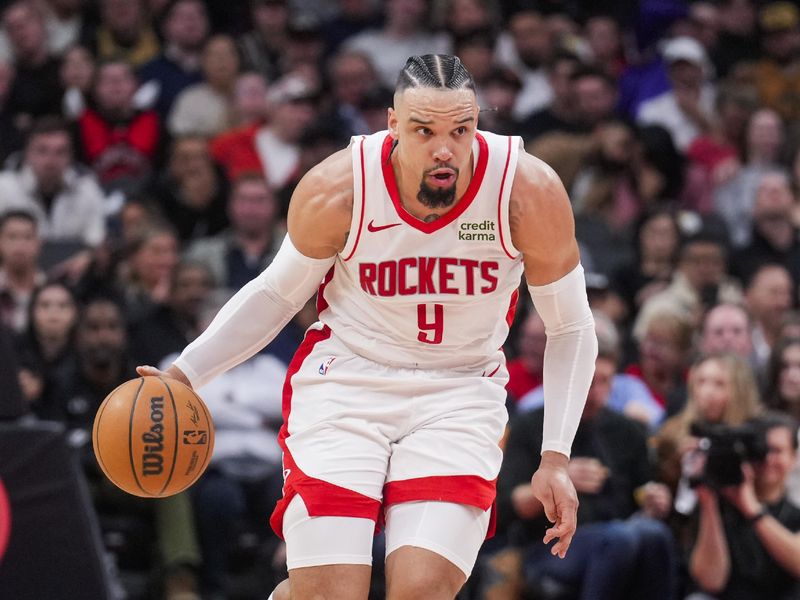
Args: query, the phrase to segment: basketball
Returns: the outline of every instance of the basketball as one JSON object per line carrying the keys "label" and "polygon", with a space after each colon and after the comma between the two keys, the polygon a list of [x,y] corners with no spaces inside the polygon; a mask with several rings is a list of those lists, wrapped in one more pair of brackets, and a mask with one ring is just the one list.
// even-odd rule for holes
{"label": "basketball", "polygon": [[189,387],[174,379],[148,376],[127,381],[111,392],[103,401],[96,414],[93,427],[93,448],[100,467],[109,480],[123,490],[133,495],[153,498],[171,496],[184,490],[195,482],[207,467],[213,451],[214,439],[213,423],[205,403]]}

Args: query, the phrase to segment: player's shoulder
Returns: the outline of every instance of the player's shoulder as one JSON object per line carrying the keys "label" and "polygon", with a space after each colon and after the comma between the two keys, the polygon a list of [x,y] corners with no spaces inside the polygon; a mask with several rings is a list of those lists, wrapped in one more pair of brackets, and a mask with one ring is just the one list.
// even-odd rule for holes
{"label": "player's shoulder", "polygon": [[563,184],[560,178],[553,168],[544,161],[522,149],[519,154],[511,194],[511,208],[512,212],[522,211],[527,212],[526,208],[535,213],[561,211],[569,207],[569,200]]}
{"label": "player's shoulder", "polygon": [[310,169],[301,180],[296,189],[292,202],[312,205],[315,210],[352,210],[353,196],[353,176],[351,151],[348,147],[334,153]]}

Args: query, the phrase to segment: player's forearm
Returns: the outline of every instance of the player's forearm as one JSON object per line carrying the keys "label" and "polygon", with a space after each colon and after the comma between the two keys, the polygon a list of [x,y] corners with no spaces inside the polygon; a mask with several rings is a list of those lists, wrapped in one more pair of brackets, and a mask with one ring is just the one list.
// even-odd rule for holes
{"label": "player's forearm", "polygon": [[325,274],[333,263],[334,259],[314,259],[303,256],[296,250],[287,236],[278,254],[267,269],[237,292],[222,308],[207,329],[186,348],[174,364],[186,375],[196,390],[218,375],[249,358],[274,338],[317,289]]}
{"label": "player's forearm", "polygon": [[730,574],[730,562],[729,551],[719,511],[716,506],[701,506],[701,512],[698,536],[690,558],[690,572],[694,580],[707,592],[714,594],[720,592],[727,584]]}
{"label": "player's forearm", "polygon": [[597,353],[597,342],[592,314],[587,299],[583,269],[579,264],[575,269],[557,281],[543,286],[528,286],[537,311],[544,321],[547,337],[544,357],[543,378],[545,402],[543,452],[552,451],[569,456],[572,444],[581,416],[593,375]]}
{"label": "player's forearm", "polygon": [[758,520],[753,526],[760,540],[769,554],[778,564],[795,578],[800,578],[800,535],[790,531],[772,516],[768,515]]}

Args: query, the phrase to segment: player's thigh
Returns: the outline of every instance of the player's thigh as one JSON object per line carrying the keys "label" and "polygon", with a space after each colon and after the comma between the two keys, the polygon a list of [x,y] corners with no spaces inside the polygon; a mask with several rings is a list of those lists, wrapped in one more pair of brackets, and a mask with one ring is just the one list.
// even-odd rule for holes
{"label": "player's thigh", "polygon": [[313,517],[309,515],[301,496],[297,495],[292,499],[284,515],[283,528],[287,552],[287,561],[292,599],[318,598],[335,599],[366,599],[369,589],[371,570],[374,523],[372,519],[333,516]]}
{"label": "player's thigh", "polygon": [[387,583],[390,598],[414,597],[414,593],[429,590],[424,596],[431,598],[452,598],[468,578],[487,533],[490,517],[490,511],[462,504],[432,501],[395,504],[387,509],[386,520]]}

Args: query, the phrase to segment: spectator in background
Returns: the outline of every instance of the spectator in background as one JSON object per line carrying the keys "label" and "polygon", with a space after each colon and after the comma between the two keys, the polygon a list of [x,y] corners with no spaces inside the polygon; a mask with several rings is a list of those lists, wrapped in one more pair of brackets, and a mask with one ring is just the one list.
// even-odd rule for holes
{"label": "spectator in background", "polygon": [[201,66],[203,49],[209,30],[206,8],[202,0],[177,0],[170,4],[163,18],[164,49],[156,58],[143,65],[139,72],[139,78],[144,84],[157,83],[158,97],[154,108],[162,119],[166,119],[178,94],[189,86],[201,82],[202,78]]}
{"label": "spectator in background", "polygon": [[653,396],[666,411],[668,417],[682,409],[686,399],[685,374],[692,346],[693,324],[672,312],[654,312],[641,334],[636,337],[638,356],[638,362],[627,366],[624,372],[640,379],[645,383]]}
{"label": "spectator in background", "polygon": [[784,120],[795,120],[800,118],[800,75],[796,72],[800,66],[800,11],[796,5],[787,1],[770,2],[760,9],[758,18],[761,34],[762,46],[765,54],[757,64],[755,70],[755,83],[759,92],[762,104],[778,112]]}
{"label": "spectator in background", "polygon": [[284,73],[281,61],[284,49],[288,40],[289,6],[288,0],[250,0],[251,12],[252,30],[240,37],[239,47],[245,69],[259,73],[270,83],[276,80]]}
{"label": "spectator in background", "polygon": [[507,28],[511,38],[501,38],[498,42],[498,62],[516,72],[522,83],[522,88],[516,100],[513,114],[514,118],[522,121],[532,114],[548,105],[552,97],[552,93],[544,67],[549,63],[553,49],[553,40],[543,17],[539,12],[530,9],[517,12],[509,20]]}
{"label": "spectator in background", "polygon": [[234,90],[239,70],[239,59],[233,38],[223,35],[217,35],[210,38],[203,49],[202,66],[204,82],[187,87],[177,97],[167,120],[168,131],[174,136],[183,135],[198,135],[210,138],[234,126],[234,108],[233,104]]}
{"label": "spectator in background", "polygon": [[341,50],[330,59],[328,66],[328,77],[333,97],[332,117],[338,120],[342,129],[348,136],[366,134],[371,132],[361,113],[361,108],[366,94],[375,83],[377,76],[370,57],[366,53],[346,50]]}
{"label": "spectator in background", "polygon": [[41,244],[38,233],[36,220],[31,214],[23,211],[10,211],[0,216],[0,315],[4,325],[17,334],[21,334],[28,326],[29,305],[34,290],[45,282],[45,276],[38,266]]}
{"label": "spectator in background", "polygon": [[127,319],[132,322],[136,322],[156,307],[168,301],[175,268],[178,262],[178,241],[174,230],[170,225],[163,223],[154,223],[145,229],[128,250],[126,258],[119,266],[116,285],[119,289],[124,300]]}
{"label": "spectator in background", "polygon": [[[800,336],[788,336],[780,339],[773,349],[768,366],[765,384],[764,402],[768,408],[779,411],[790,416],[796,421],[800,422]],[[787,482],[787,493],[789,498],[796,506],[800,506],[800,460],[796,460]]]}
{"label": "spectator in background", "polygon": [[269,97],[271,108],[271,120],[258,128],[254,126],[237,129],[213,138],[210,146],[213,159],[223,167],[229,179],[234,180],[241,174],[254,171],[264,172],[270,186],[277,189],[289,183],[296,175],[300,153],[299,140],[305,129],[316,119],[319,91],[308,80],[298,75],[288,75],[271,86]]}
{"label": "spectator in background", "polygon": [[78,117],[78,127],[82,153],[106,192],[120,191],[129,196],[138,194],[148,185],[154,166],[161,131],[158,115],[152,110],[138,110],[135,105],[134,98],[138,82],[131,66],[120,59],[101,63],[97,68],[93,91],[93,103]]}
{"label": "spectator in background", "polygon": [[[463,34],[453,40],[453,53],[460,58],[462,62],[472,75],[476,85],[476,94],[479,107],[488,106],[483,91],[488,80],[496,68],[494,60],[494,52],[496,37],[492,31],[485,29]],[[475,0],[465,0],[470,3]]]}
{"label": "spectator in background", "polygon": [[56,412],[54,395],[58,389],[56,381],[74,353],[74,332],[78,311],[77,301],[72,291],[61,283],[55,282],[46,282],[35,289],[30,299],[27,330],[19,339],[17,346],[22,370],[21,388],[36,414],[43,418],[48,418]]}
{"label": "spectator in background", "polygon": [[773,263],[782,265],[789,271],[796,290],[800,283],[800,230],[793,222],[792,215],[795,201],[788,176],[782,172],[769,172],[761,176],[752,215],[752,231],[750,244],[735,254],[732,261],[733,272],[742,280],[749,280],[753,272],[760,266],[766,263]]}
{"label": "spectator in background", "polygon": [[38,5],[28,0],[15,0],[2,11],[2,26],[10,41],[13,52],[16,73],[8,96],[6,109],[16,116],[18,126],[25,130],[29,129],[34,119],[41,116],[59,112],[60,100],[63,93],[59,78],[59,60],[51,55],[47,43],[47,34],[43,17]]}
{"label": "spectator in background", "polygon": [[521,82],[515,73],[508,68],[496,67],[487,75],[482,85],[482,93],[487,110],[481,112],[480,119],[480,128],[502,135],[516,135],[520,133],[520,125],[513,115],[513,109],[517,96],[521,89]]}
{"label": "spectator in background", "polygon": [[618,22],[610,15],[600,13],[589,16],[586,20],[584,27],[584,35],[591,53],[591,59],[594,64],[615,79],[619,78],[626,65],[623,49],[622,33]]}
{"label": "spectator in background", "polygon": [[0,57],[0,167],[9,156],[23,148],[25,136],[17,121],[16,115],[9,110],[9,99],[15,75],[15,70],[12,63]]}
{"label": "spectator in background", "polygon": [[697,489],[699,501],[697,537],[689,561],[690,574],[702,591],[730,599],[769,598],[794,599],[800,591],[800,509],[789,501],[786,494],[787,477],[797,458],[797,422],[779,413],[766,415],[754,420],[753,425],[766,442],[767,454],[763,461],[747,461],[742,467],[743,481],[739,486],[717,490],[704,486]]}
{"label": "spectator in background", "polygon": [[581,63],[577,56],[568,52],[562,51],[555,54],[546,67],[549,83],[553,93],[551,101],[544,107],[534,112],[521,123],[519,132],[527,142],[552,131],[567,132],[576,132],[582,129],[577,120],[575,91],[572,82],[572,78],[579,69]]}
{"label": "spectator in background", "polygon": [[599,124],[615,116],[615,107],[618,97],[618,90],[616,81],[602,71],[588,67],[584,67],[576,70],[571,77],[572,90],[578,122],[584,132],[590,132]]}
{"label": "spectator in background", "polygon": [[[699,168],[705,179],[705,185],[710,188],[712,196],[716,187],[722,185],[735,176],[739,168],[746,144],[747,123],[757,106],[757,101],[754,90],[748,87],[722,83],[717,90],[714,113],[711,118],[711,127],[709,132],[697,136],[685,151],[687,159]],[[713,205],[703,207],[705,212],[710,212],[715,209]]]}
{"label": "spectator in background", "polygon": [[714,102],[714,88],[711,84],[710,63],[704,49],[700,43],[690,37],[679,37],[671,40],[664,46],[663,55],[667,66],[671,89],[642,103],[637,114],[637,123],[661,125],[669,131],[677,148],[681,151],[685,151],[696,137],[709,131]]}
{"label": "spectator in background", "polygon": [[231,292],[236,291],[270,264],[281,243],[281,237],[275,228],[278,206],[272,190],[260,174],[252,173],[240,177],[232,183],[228,205],[228,213],[231,225],[230,229],[210,238],[198,240],[190,246],[186,254],[187,258],[205,265],[209,268],[217,285]]}
{"label": "spectator in background", "polygon": [[542,506],[530,490],[530,478],[538,465],[543,408],[522,414],[512,421],[498,482],[498,524],[523,554],[523,572],[527,590],[534,592],[546,577],[581,593],[581,598],[673,598],[676,576],[673,543],[669,530],[661,521],[670,513],[671,495],[664,485],[652,482],[645,433],[640,424],[608,408],[607,404],[616,367],[616,354],[613,348],[599,345],[595,372],[573,446],[568,472],[577,490],[580,504],[578,517],[581,524],[572,540],[570,551],[563,560],[553,556],[541,541],[546,525]]}
{"label": "spectator in background", "polygon": [[0,212],[12,209],[28,210],[36,217],[41,237],[46,241],[74,241],[90,246],[97,246],[105,237],[104,197],[93,175],[80,172],[75,166],[69,130],[66,124],[56,117],[45,117],[34,125],[29,135],[21,165],[17,169],[0,172]]}
{"label": "spectator in background", "polygon": [[287,30],[288,36],[287,44],[283,51],[283,68],[285,73],[296,73],[301,74],[318,86],[322,85],[322,73],[321,69],[325,56],[325,43],[319,19],[310,14],[300,13],[290,19]]}
{"label": "spectator in background", "polygon": [[677,265],[670,284],[666,289],[652,296],[642,305],[634,327],[635,334],[640,337],[656,312],[669,312],[698,328],[706,310],[720,301],[737,301],[742,297],[738,285],[726,276],[727,266],[727,248],[719,235],[709,230],[701,230],[683,240],[677,258]]}
{"label": "spectator in background", "polygon": [[63,116],[70,120],[76,119],[85,111],[87,101],[91,96],[96,73],[96,64],[95,59],[91,52],[84,46],[75,45],[66,50],[63,57],[60,70],[60,79],[65,92],[61,104]]}
{"label": "spectator in background", "polygon": [[493,33],[497,30],[499,12],[495,3],[488,0],[446,0],[439,3],[440,12],[439,17],[445,30],[449,33],[454,41],[477,32],[489,32]]}
{"label": "spectator in background", "polygon": [[691,434],[691,423],[706,425],[722,424],[732,426],[741,425],[758,414],[761,409],[757,385],[752,371],[744,359],[734,354],[726,353],[703,356],[696,360],[688,375],[688,397],[682,410],[666,421],[653,440],[655,449],[660,481],[665,482],[678,497],[677,511],[685,515],[691,514],[696,499],[688,485],[690,462],[685,456],[698,448],[699,439]]}
{"label": "spectator in background", "polygon": [[765,172],[777,170],[784,141],[783,123],[775,111],[768,109],[758,109],[750,116],[746,132],[746,146],[744,150],[744,165],[724,182],[718,185],[714,195],[715,210],[726,223],[733,247],[738,249],[744,247],[750,242],[752,230],[752,212],[761,178]]}
{"label": "spectator in background", "polygon": [[269,110],[267,101],[268,87],[265,78],[261,74],[254,72],[245,72],[238,76],[234,87],[233,110],[234,127],[245,127],[262,124],[267,119]]}
{"label": "spectator in background", "polygon": [[780,328],[784,318],[792,306],[795,294],[790,274],[783,265],[767,263],[759,266],[745,283],[745,302],[753,321],[752,336],[757,374],[761,377],[769,359],[771,351],[778,339]]}
{"label": "spectator in background", "polygon": [[530,310],[519,330],[517,341],[518,356],[508,362],[509,381],[506,386],[506,390],[515,402],[521,400],[527,393],[541,385],[542,380],[544,353],[546,338],[544,323],[539,315],[534,310]]}
{"label": "spectator in background", "polygon": [[664,207],[655,207],[640,215],[633,227],[634,253],[633,261],[622,266],[614,273],[612,286],[622,298],[627,307],[627,320],[632,323],[635,319],[642,305],[653,295],[667,288],[673,275],[681,240],[681,233],[677,218],[673,211]]}
{"label": "spectator in background", "polygon": [[725,353],[732,353],[747,361],[752,360],[753,347],[752,334],[752,326],[750,316],[744,306],[736,303],[722,302],[709,309],[704,318],[698,348],[702,355]]}
{"label": "spectator in background", "polygon": [[206,139],[198,136],[185,136],[176,138],[172,142],[166,167],[152,188],[151,193],[163,214],[176,229],[181,242],[186,242],[209,236],[215,235],[226,228],[228,224],[226,208],[228,188],[224,175],[211,159]]}
{"label": "spectator in background", "polygon": [[101,21],[96,33],[94,53],[98,60],[124,60],[137,69],[157,57],[160,50],[160,43],[158,37],[148,21],[145,0],[99,0]]}
{"label": "spectator in background", "polygon": [[345,41],[344,47],[363,52],[372,57],[375,68],[382,84],[393,88],[396,82],[397,74],[409,56],[427,53],[448,53],[450,49],[450,42],[444,34],[432,34],[428,32],[431,0],[386,0],[385,5],[385,25],[380,29],[366,30]]}
{"label": "spectator in background", "polygon": [[760,49],[756,27],[756,13],[754,4],[752,0],[722,0],[717,3],[719,23],[719,30],[717,43],[712,55],[717,74],[721,78],[736,74],[735,72],[741,65],[757,59],[760,54]]}
{"label": "spectator in background", "polygon": [[200,310],[208,300],[214,288],[214,282],[210,271],[206,265],[183,260],[174,269],[169,296],[165,302],[156,306],[138,322],[131,324],[131,352],[135,363],[159,364],[166,356],[178,352],[192,341],[202,330]]}

